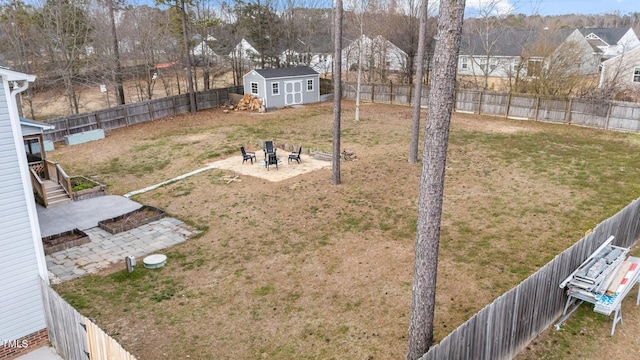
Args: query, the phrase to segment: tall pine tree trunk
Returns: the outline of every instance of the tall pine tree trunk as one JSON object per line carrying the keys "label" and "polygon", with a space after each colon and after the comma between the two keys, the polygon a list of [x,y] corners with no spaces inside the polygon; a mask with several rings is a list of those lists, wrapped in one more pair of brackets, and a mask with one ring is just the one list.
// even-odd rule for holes
{"label": "tall pine tree trunk", "polygon": [[341,71],[342,28],[343,18],[343,5],[342,0],[336,0],[336,6],[334,24],[335,28],[334,39],[334,62],[333,75],[334,97],[334,111],[332,159],[332,185],[338,185],[341,183],[340,172],[340,149],[341,145],[340,141],[341,131]]}
{"label": "tall pine tree trunk", "polygon": [[422,93],[422,80],[424,72],[424,59],[426,51],[427,34],[428,0],[422,0],[420,8],[420,17],[419,34],[416,70],[416,79],[414,85],[413,112],[412,115],[412,130],[410,144],[409,159],[409,163],[413,164],[417,163],[418,159],[419,134],[420,126],[420,116]]}
{"label": "tall pine tree trunk", "polygon": [[451,115],[453,108],[458,55],[460,46],[465,0],[446,0],[440,2],[440,7],[434,61],[434,71],[429,96],[425,139],[423,149],[423,163],[421,176],[418,215],[414,278],[407,359],[412,360],[418,359],[427,352],[433,341],[433,333],[438,255],[444,186],[447,149]]}
{"label": "tall pine tree trunk", "polygon": [[115,70],[113,75],[113,79],[116,85],[116,94],[117,104],[121,105],[125,104],[125,98],[123,86],[122,74],[122,70],[119,51],[118,41],[115,22],[114,11],[114,7],[113,0],[107,0],[107,4],[109,13],[109,18],[112,36],[112,49],[115,62]]}
{"label": "tall pine tree trunk", "polygon": [[188,91],[190,102],[190,111],[193,115],[197,112],[197,108],[193,82],[192,67],[191,58],[189,48],[189,37],[187,31],[186,8],[185,0],[180,0],[182,28],[183,32],[184,52],[186,68],[186,74]]}

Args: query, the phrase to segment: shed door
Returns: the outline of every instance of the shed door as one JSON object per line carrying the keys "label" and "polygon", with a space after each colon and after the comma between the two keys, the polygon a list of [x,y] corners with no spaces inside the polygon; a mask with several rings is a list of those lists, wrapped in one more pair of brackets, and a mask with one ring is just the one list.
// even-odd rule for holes
{"label": "shed door", "polygon": [[303,100],[302,93],[302,80],[296,81],[285,81],[284,84],[285,106],[298,104],[302,104]]}

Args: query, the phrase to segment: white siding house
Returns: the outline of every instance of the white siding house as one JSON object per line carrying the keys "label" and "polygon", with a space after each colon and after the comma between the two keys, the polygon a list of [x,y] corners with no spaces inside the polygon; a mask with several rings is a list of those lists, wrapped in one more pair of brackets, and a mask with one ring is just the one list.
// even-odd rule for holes
{"label": "white siding house", "polygon": [[363,69],[368,70],[376,69],[396,71],[402,71],[406,70],[408,59],[407,53],[389,41],[379,35],[372,39],[363,34],[361,37],[353,41],[341,51],[342,63],[342,67],[343,71],[348,71],[358,66],[359,58],[359,49],[362,48]]}
{"label": "white siding house", "polygon": [[[10,350],[29,351],[40,345],[46,344],[46,327],[44,311],[39,283],[39,277],[48,282],[48,278],[35,202],[32,190],[15,96],[28,87],[28,83],[34,81],[35,77],[0,67],[0,227],[2,234],[0,238],[0,273],[2,277],[0,281],[0,359],[8,358]],[[38,343],[43,337],[45,342]]]}
{"label": "white siding house", "polygon": [[243,38],[234,48],[229,54],[228,56],[233,59],[237,59],[244,62],[253,63],[259,63],[261,55],[247,40]]}
{"label": "white siding house", "polygon": [[601,88],[611,89],[618,92],[632,91],[636,93],[640,92],[640,47],[637,48],[603,62],[599,86]]}

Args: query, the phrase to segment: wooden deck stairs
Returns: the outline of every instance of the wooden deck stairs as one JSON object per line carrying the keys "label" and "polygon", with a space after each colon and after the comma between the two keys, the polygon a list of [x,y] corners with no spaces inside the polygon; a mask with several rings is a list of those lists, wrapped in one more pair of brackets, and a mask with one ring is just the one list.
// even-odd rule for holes
{"label": "wooden deck stairs", "polygon": [[46,191],[47,196],[47,200],[48,206],[53,206],[60,205],[68,203],[72,201],[70,197],[61,185],[55,181],[51,180],[43,180]]}

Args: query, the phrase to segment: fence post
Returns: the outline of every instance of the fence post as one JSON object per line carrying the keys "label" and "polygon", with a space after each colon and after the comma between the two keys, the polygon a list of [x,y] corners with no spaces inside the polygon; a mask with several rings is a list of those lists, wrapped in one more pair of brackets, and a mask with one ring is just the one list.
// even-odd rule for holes
{"label": "fence post", "polygon": [[[457,88],[454,88],[454,95],[453,100],[454,98],[453,107],[453,111],[456,112],[458,111],[457,107],[458,99],[458,93]],[[421,100],[421,95],[420,97],[420,102]]]}
{"label": "fence post", "polygon": [[[412,87],[410,83],[409,86],[409,91],[408,104],[411,105],[412,105],[412,91],[413,85]],[[421,104],[421,99],[419,99],[419,100]],[[455,90],[454,91],[455,93]]]}
{"label": "fence post", "polygon": [[374,103],[375,86],[372,82],[371,93],[371,102]]}
{"label": "fence post", "polygon": [[128,105],[126,105],[124,106],[125,116],[125,120],[126,126],[130,126],[131,125],[129,119]]}
{"label": "fence post", "polygon": [[538,121],[540,104],[541,100],[540,96],[537,96],[536,99],[535,114],[534,121]]}
{"label": "fence post", "polygon": [[96,125],[98,129],[102,129],[102,127],[99,117],[99,112],[95,112],[94,114],[95,114]]}
{"label": "fence post", "polygon": [[393,104],[393,82],[390,80],[389,79],[390,85],[390,104]]}
{"label": "fence post", "polygon": [[572,98],[570,98],[568,104],[567,109],[565,115],[565,122],[568,126],[569,125],[571,124],[571,120],[572,102]]}
{"label": "fence post", "polygon": [[150,120],[155,120],[154,115],[153,117],[153,112],[151,104],[151,100],[147,100],[147,106],[149,114]]}
{"label": "fence post", "polygon": [[612,105],[610,101],[608,104],[608,108],[607,113],[605,125],[604,129],[607,130],[609,129],[609,124],[612,107]]}
{"label": "fence post", "polygon": [[483,91],[481,91],[479,93],[477,109],[478,107],[478,115],[481,115],[481,113],[482,99]]}
{"label": "fence post", "polygon": [[505,115],[508,119],[510,106],[511,102],[511,98],[512,96],[511,92],[509,92],[508,97],[506,109]]}

